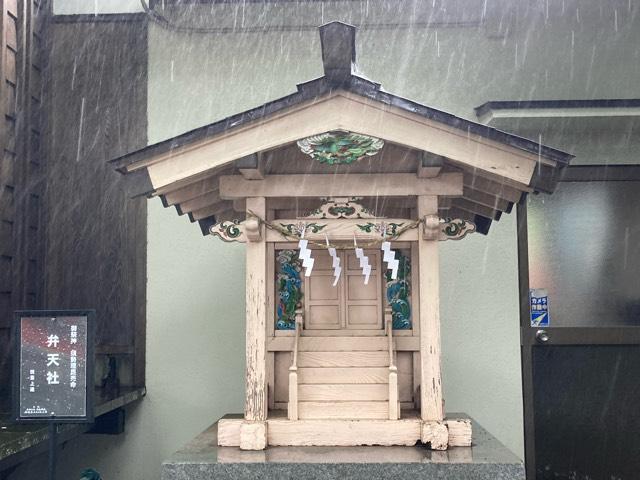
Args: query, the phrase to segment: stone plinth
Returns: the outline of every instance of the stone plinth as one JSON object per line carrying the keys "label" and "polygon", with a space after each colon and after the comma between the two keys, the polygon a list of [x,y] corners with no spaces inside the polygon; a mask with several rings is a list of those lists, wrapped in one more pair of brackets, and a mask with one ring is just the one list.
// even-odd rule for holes
{"label": "stone plinth", "polygon": [[[453,447],[446,451],[433,451],[419,445],[410,447],[269,447],[263,451],[243,451],[236,447],[217,447],[217,422],[164,462],[162,468],[162,480],[263,479],[294,479],[299,480],[322,479],[357,479],[370,480],[380,478],[445,478],[449,480],[525,480],[525,473],[523,463],[477,423],[473,422],[473,445],[469,447]],[[460,418],[465,416],[460,414],[451,415]]]}

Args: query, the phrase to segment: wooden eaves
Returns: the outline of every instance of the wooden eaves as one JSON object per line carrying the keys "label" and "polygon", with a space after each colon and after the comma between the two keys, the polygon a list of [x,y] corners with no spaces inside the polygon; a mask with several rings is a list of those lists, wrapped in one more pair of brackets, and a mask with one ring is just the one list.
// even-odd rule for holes
{"label": "wooden eaves", "polygon": [[[538,192],[552,193],[556,185],[559,172],[574,156],[558,150],[412,101],[384,91],[379,84],[354,74],[355,57],[355,28],[337,21],[320,27],[324,76],[298,85],[295,93],[112,160],[112,165],[132,182],[134,195],[160,196],[165,206],[175,206],[178,212],[199,223],[204,235],[216,221],[242,215],[241,200],[224,192],[223,183],[236,180],[220,180],[224,176],[241,176],[256,185],[270,183],[269,162],[264,162],[269,154],[286,148],[302,138],[336,130],[345,130],[381,138],[389,145],[395,145],[416,154],[415,176],[425,184],[439,174],[462,174],[464,188],[460,194],[443,197],[438,209],[440,216],[460,217],[473,221],[480,233],[487,233],[492,220],[498,220],[503,212],[509,213],[523,193]],[[328,172],[352,174],[350,169]]]}

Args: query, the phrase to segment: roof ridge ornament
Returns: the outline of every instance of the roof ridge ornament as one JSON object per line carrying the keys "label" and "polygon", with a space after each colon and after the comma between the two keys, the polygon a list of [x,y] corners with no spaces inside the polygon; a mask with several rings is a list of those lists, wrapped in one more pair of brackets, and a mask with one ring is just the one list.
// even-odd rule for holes
{"label": "roof ridge ornament", "polygon": [[342,22],[335,21],[323,25],[319,27],[322,52],[322,58],[325,76],[331,85],[339,86],[349,82],[351,78],[356,59],[355,41],[356,27]]}

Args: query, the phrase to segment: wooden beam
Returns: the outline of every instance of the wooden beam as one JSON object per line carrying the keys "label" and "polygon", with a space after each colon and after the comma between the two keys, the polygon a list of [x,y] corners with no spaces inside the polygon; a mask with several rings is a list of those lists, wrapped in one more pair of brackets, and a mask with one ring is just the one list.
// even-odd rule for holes
{"label": "wooden beam", "polygon": [[516,204],[527,190],[518,189],[495,180],[476,175],[470,172],[464,172],[464,186],[500,197]]}
{"label": "wooden beam", "polygon": [[[264,232],[264,226],[260,226],[262,241],[246,242],[246,379],[245,420],[249,422],[265,422],[267,418],[266,334],[266,306],[267,302],[266,291],[267,251]],[[250,211],[263,218],[266,213],[266,203],[264,198],[248,198],[247,203],[247,215]]]}
{"label": "wooden beam", "polygon": [[459,446],[468,447],[472,445],[472,422],[468,419],[449,419],[444,422],[446,424],[448,431],[448,445],[451,447]]}
{"label": "wooden beam", "polygon": [[[364,197],[359,202],[372,213],[379,216],[402,218],[404,216],[396,213],[400,211],[415,208],[415,199],[411,197]],[[267,200],[267,209],[285,211],[283,210],[295,211],[295,213],[287,216],[292,218],[307,215],[322,205],[323,201],[321,198],[302,198],[280,197],[272,197]],[[236,199],[234,202],[234,208],[239,211],[245,211],[245,204],[243,199]],[[279,216],[284,219],[284,214]]]}
{"label": "wooden beam", "polygon": [[[327,420],[301,420],[292,422],[283,417],[270,418],[267,422],[267,430],[268,444],[274,446],[316,446],[401,445],[412,446],[422,438],[430,442],[434,439],[434,433],[442,433],[442,426],[434,427],[432,423],[423,429],[423,423],[413,411],[403,412],[403,418],[392,422],[385,420],[350,419],[346,420],[335,419]],[[471,422],[467,419],[449,419],[441,423],[448,432],[448,446],[469,446],[471,442]],[[218,421],[218,446],[240,446],[240,432],[243,419],[228,415]],[[398,461],[399,454],[412,456],[406,461],[419,462],[424,460],[424,453],[416,449],[390,449],[389,454],[389,461]],[[459,451],[455,448],[447,453],[451,454]],[[444,439],[440,439],[439,443],[444,443]],[[233,448],[228,452],[235,452]]]}
{"label": "wooden beam", "polygon": [[[359,345],[357,349],[361,351],[365,348],[369,348],[372,343],[371,337],[366,337],[358,344],[360,337],[326,336],[327,337],[300,337],[301,350],[308,352],[321,352],[332,351],[336,352],[347,351],[355,351],[354,343]],[[276,336],[269,339],[267,343],[267,347],[268,351],[273,351],[292,352],[293,346],[294,336]],[[396,347],[396,351],[419,351],[419,338],[411,336],[395,336]],[[377,351],[386,351],[387,347],[387,340],[383,337],[375,337],[382,340],[375,340],[379,343],[375,349]]]}
{"label": "wooden beam", "polygon": [[206,194],[199,196],[187,201],[177,204],[176,208],[179,214],[181,215],[203,209],[211,206],[221,201],[218,190],[214,190]]}
{"label": "wooden beam", "polygon": [[496,210],[507,211],[511,202],[510,202],[498,196],[487,193],[465,186],[464,189],[464,198],[465,198],[475,203],[492,208]]}
{"label": "wooden beam", "polygon": [[442,218],[458,218],[466,220],[473,221],[475,216],[472,212],[468,212],[457,207],[452,207],[443,209],[439,209],[439,216]]}
{"label": "wooden beam", "polygon": [[231,202],[221,201],[217,203],[189,213],[190,222],[194,222],[228,210],[231,208]]}
{"label": "wooden beam", "polygon": [[458,173],[446,173],[434,178],[423,179],[411,174],[347,174],[329,175],[325,174],[315,175],[276,175],[268,176],[263,180],[247,180],[240,176],[220,176],[220,194],[222,199],[234,199],[246,197],[282,197],[284,192],[293,197],[319,197],[362,196],[370,197],[428,195],[459,196],[463,195],[462,174]]}
{"label": "wooden beam", "polygon": [[420,178],[431,178],[435,177],[439,175],[444,165],[444,157],[432,154],[429,152],[422,152],[417,170],[417,176]]}
{"label": "wooden beam", "polygon": [[209,177],[202,180],[197,181],[193,183],[162,195],[165,206],[169,206],[185,202],[218,189],[218,177]]}
{"label": "wooden beam", "polygon": [[[307,224],[313,223],[322,228],[314,233],[311,228],[307,227],[305,238],[311,241],[324,241],[326,234],[333,241],[353,241],[354,232],[359,240],[370,240],[381,239],[381,235],[372,229],[368,232],[358,227],[358,225],[365,225],[369,223],[376,224],[383,222],[387,224],[389,228],[395,224],[399,230],[404,226],[410,224],[415,220],[409,219],[314,219],[306,220]],[[292,239],[284,236],[276,230],[268,229],[266,233],[267,242],[279,242],[287,240],[292,241]],[[418,234],[419,228],[413,228],[407,230],[394,240],[397,241],[416,241]],[[286,228],[287,225],[297,224],[300,220],[295,219],[281,219],[270,222],[279,227]]]}
{"label": "wooden beam", "polygon": [[260,180],[264,179],[265,172],[264,171],[264,160],[261,154],[252,154],[236,161],[235,164],[242,176],[248,180]]}
{"label": "wooden beam", "polygon": [[[420,354],[421,366],[420,371],[421,381],[420,395],[421,419],[426,422],[441,422],[444,418],[444,414],[442,402],[439,301],[439,265],[438,240],[425,240],[421,234],[418,239],[419,259],[419,288]],[[420,219],[430,215],[438,215],[438,198],[434,196],[419,196],[418,201],[418,214]]]}
{"label": "wooden beam", "polygon": [[502,211],[494,208],[481,205],[470,200],[466,198],[457,198],[452,200],[451,206],[463,209],[488,218],[495,219],[499,219],[501,215]]}
{"label": "wooden beam", "polygon": [[[387,207],[387,208],[378,208],[378,218],[382,219],[387,218],[412,218],[411,209],[409,208],[401,208]],[[276,218],[304,218],[304,215],[312,210],[286,210],[276,210]]]}

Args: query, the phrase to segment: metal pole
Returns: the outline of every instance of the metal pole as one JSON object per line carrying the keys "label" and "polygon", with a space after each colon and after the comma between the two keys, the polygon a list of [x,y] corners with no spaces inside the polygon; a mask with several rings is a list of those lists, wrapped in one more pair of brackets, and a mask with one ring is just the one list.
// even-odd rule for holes
{"label": "metal pole", "polygon": [[54,422],[50,422],[49,425],[49,477],[48,475],[49,480],[55,480],[56,476],[56,467],[57,435],[57,424]]}

